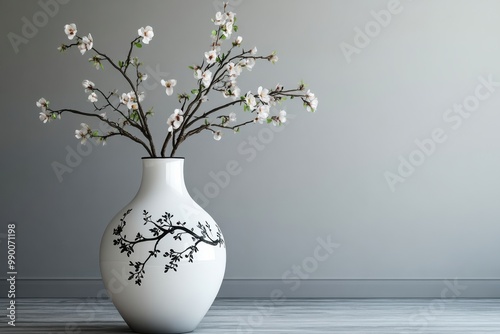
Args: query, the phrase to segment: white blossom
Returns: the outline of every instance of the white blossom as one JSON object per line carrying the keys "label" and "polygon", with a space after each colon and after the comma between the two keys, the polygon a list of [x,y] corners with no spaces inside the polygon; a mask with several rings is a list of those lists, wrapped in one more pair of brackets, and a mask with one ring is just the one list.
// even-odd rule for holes
{"label": "white blossom", "polygon": [[52,118],[51,114],[45,111],[39,113],[39,117],[40,121],[42,121],[44,123],[50,122]]}
{"label": "white blossom", "polygon": [[245,98],[245,102],[248,107],[249,107],[250,111],[252,111],[255,109],[257,102],[256,104],[256,100],[253,94],[249,91],[246,95]]}
{"label": "white blossom", "polygon": [[231,36],[233,29],[233,23],[231,22],[226,22],[226,23],[223,29],[222,28],[223,35],[227,38],[229,38]]}
{"label": "white blossom", "polygon": [[142,102],[144,100],[145,96],[145,92],[139,92],[138,99],[139,102]]}
{"label": "white blossom", "polygon": [[257,47],[253,47],[255,48],[251,49],[250,54],[252,55],[256,55],[257,53]]}
{"label": "white blossom", "polygon": [[96,93],[94,92],[92,92],[88,97],[89,102],[90,102],[94,103],[98,101],[98,98]]}
{"label": "white blossom", "polygon": [[241,89],[237,86],[233,86],[232,89],[232,96],[234,101],[235,99],[240,97],[241,95]]}
{"label": "white blossom", "polygon": [[202,69],[197,69],[194,71],[194,75],[195,79],[202,79],[202,74],[203,74],[201,70]]}
{"label": "white blossom", "polygon": [[126,101],[127,108],[133,110],[137,110],[138,108],[137,98],[135,93],[132,91],[128,93],[127,92],[125,99],[122,93],[122,97],[123,103]]}
{"label": "white blossom", "polygon": [[166,81],[162,79],[161,81],[161,85],[165,87],[166,87],[166,93],[169,97],[170,96],[173,94],[173,88],[176,84],[178,82],[174,79],[168,80]]}
{"label": "white blossom", "polygon": [[242,39],[242,36],[238,36],[233,43],[236,47],[237,46],[241,45],[243,37]]}
{"label": "white blossom", "polygon": [[217,51],[215,50],[210,50],[212,51],[205,52],[205,57],[207,61],[208,64],[212,64],[216,62],[217,58]]}
{"label": "white blossom", "polygon": [[217,12],[213,21],[215,25],[220,26],[224,24],[225,24],[226,20],[226,15],[220,12]]}
{"label": "white blossom", "polygon": [[307,90],[305,98],[305,103],[306,109],[308,112],[312,112],[316,111],[318,104],[318,99],[316,98],[314,93],[310,92],[310,90]]}
{"label": "white blossom", "polygon": [[168,117],[167,124],[169,125],[168,130],[168,132],[173,132],[174,129],[178,129],[181,125],[183,121],[184,117],[183,116],[183,111],[179,109],[175,109],[173,114]]}
{"label": "white blossom", "polygon": [[212,79],[212,72],[210,70],[206,70],[202,75],[202,83],[204,87],[209,87],[211,83]]}
{"label": "white blossom", "polygon": [[269,115],[270,106],[263,104],[265,105],[260,105],[257,110],[257,121],[262,124],[262,123],[266,122]]}
{"label": "white blossom", "polygon": [[253,68],[255,64],[256,63],[254,58],[248,58],[246,59],[246,63],[245,67],[249,70],[247,71],[251,71]]}
{"label": "white blossom", "polygon": [[229,23],[234,23],[235,19],[235,16],[236,14],[232,12],[227,12],[226,15],[226,21],[231,22]]}
{"label": "white blossom", "polygon": [[36,106],[42,109],[43,112],[45,112],[48,107],[49,103],[46,99],[42,97],[36,102]]}
{"label": "white blossom", "polygon": [[122,93],[120,100],[121,103],[125,105],[127,105],[129,101],[129,95],[126,93]]}
{"label": "white blossom", "polygon": [[81,140],[81,144],[86,144],[87,139],[91,137],[92,132],[90,128],[87,124],[83,123],[81,123],[82,128],[78,130],[75,130],[75,136],[76,138]]}
{"label": "white blossom", "polygon": [[279,58],[278,57],[276,54],[274,54],[270,57],[269,61],[274,64],[278,61]]}
{"label": "white blossom", "polygon": [[104,119],[106,120],[107,118],[107,116],[105,112],[103,113],[101,113],[100,116]]}
{"label": "white blossom", "polygon": [[90,33],[89,34],[89,35],[83,37],[78,45],[78,47],[82,55],[87,51],[92,49],[93,47],[93,39]]}
{"label": "white blossom", "polygon": [[260,86],[258,89],[258,95],[260,100],[264,103],[269,103],[270,101],[270,96],[268,95],[269,91],[269,90]]}
{"label": "white blossom", "polygon": [[76,36],[77,30],[76,24],[72,23],[70,24],[66,24],[64,27],[64,31],[67,36],[69,40],[71,40]]}
{"label": "white blossom", "polygon": [[85,79],[82,83],[82,85],[85,89],[85,93],[93,92],[95,89],[95,85],[92,81],[86,80]]}
{"label": "white blossom", "polygon": [[213,138],[215,138],[213,139],[217,141],[221,140],[222,136],[222,133],[219,131],[215,131],[214,134]]}
{"label": "white blossom", "polygon": [[146,28],[142,27],[139,29],[138,30],[138,35],[142,37],[142,42],[145,44],[149,44],[149,43],[152,39],[154,36],[153,28],[150,26],[149,26],[144,27]]}
{"label": "white blossom", "polygon": [[272,121],[273,125],[277,126],[281,124],[286,122],[286,112],[285,110],[281,110],[278,116],[274,116],[272,117]]}
{"label": "white blossom", "polygon": [[232,112],[229,115],[229,121],[232,122],[236,122],[237,118],[236,113]]}

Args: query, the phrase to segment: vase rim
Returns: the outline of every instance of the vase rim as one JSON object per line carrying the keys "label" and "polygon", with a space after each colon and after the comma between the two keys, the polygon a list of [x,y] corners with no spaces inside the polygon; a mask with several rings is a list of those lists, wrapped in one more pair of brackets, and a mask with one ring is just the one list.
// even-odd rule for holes
{"label": "vase rim", "polygon": [[184,160],[186,158],[182,157],[143,157],[140,159],[147,160],[166,160],[170,159],[174,160],[176,159],[180,159]]}

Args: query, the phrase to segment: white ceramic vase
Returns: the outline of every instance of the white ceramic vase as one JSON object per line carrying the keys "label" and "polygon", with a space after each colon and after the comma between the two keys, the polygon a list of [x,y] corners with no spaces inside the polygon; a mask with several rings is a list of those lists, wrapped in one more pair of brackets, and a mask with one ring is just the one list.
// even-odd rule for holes
{"label": "white ceramic vase", "polygon": [[107,227],[102,238],[100,250],[100,267],[104,284],[116,308],[132,330],[141,333],[183,333],[193,331],[203,318],[212,304],[219,290],[225,272],[226,254],[224,239],[218,226],[211,216],[192,199],[185,186],[183,172],[184,158],[143,158],[143,172],[141,186],[135,198],[117,214]]}

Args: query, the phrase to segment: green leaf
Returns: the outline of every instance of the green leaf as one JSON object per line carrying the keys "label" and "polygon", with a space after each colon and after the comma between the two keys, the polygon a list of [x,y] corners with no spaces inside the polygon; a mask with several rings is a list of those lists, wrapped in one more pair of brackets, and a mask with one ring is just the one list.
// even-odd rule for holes
{"label": "green leaf", "polygon": [[142,44],[138,42],[134,43],[134,45],[138,48],[142,48]]}
{"label": "green leaf", "polygon": [[188,66],[189,69],[194,70],[194,66]]}
{"label": "green leaf", "polygon": [[239,133],[240,132],[240,128],[238,127],[237,126],[234,130],[235,133]]}
{"label": "green leaf", "polygon": [[191,94],[196,95],[200,92],[199,91],[198,89],[192,89],[191,92]]}
{"label": "green leaf", "polygon": [[120,61],[122,60],[118,61],[118,64],[120,68],[124,66],[122,65],[124,65],[122,61]]}
{"label": "green leaf", "polygon": [[99,63],[101,69],[104,69],[104,67],[102,63]]}
{"label": "green leaf", "polygon": [[99,135],[98,131],[96,130],[97,131],[93,131],[91,135],[93,136],[91,137],[95,137]]}
{"label": "green leaf", "polygon": [[222,40],[226,40],[226,36],[225,35],[221,35],[220,39]]}
{"label": "green leaf", "polygon": [[210,124],[208,120],[209,119],[204,118],[206,119],[204,121],[205,125],[209,125]]}
{"label": "green leaf", "polygon": [[244,104],[244,109],[243,107],[244,111],[250,111],[250,107],[246,104]]}
{"label": "green leaf", "polygon": [[213,36],[217,36],[217,31],[216,30],[212,30],[211,35]]}
{"label": "green leaf", "polygon": [[271,120],[273,119],[269,118],[266,120],[268,125],[270,123],[273,121]]}
{"label": "green leaf", "polygon": [[238,26],[234,25],[233,26],[234,33],[235,32],[239,31],[238,30]]}

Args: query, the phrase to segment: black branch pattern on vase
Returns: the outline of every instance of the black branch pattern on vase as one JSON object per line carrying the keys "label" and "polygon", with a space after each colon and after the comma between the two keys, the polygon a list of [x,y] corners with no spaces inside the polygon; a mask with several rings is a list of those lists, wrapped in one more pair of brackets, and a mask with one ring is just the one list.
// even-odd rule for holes
{"label": "black branch pattern on vase", "polygon": [[[153,249],[149,251],[147,258],[143,261],[129,262],[129,265],[134,269],[129,274],[128,280],[135,280],[135,284],[140,286],[146,272],[145,267],[150,259],[159,255],[169,259],[164,271],[166,273],[171,270],[177,271],[179,262],[185,258],[192,263],[194,259],[194,254],[199,251],[198,244],[203,243],[213,246],[225,247],[221,231],[218,226],[213,238],[214,233],[209,223],[203,224],[199,221],[195,229],[186,227],[186,222],[177,221],[175,224],[172,220],[173,215],[167,212],[159,219],[154,221],[149,213],[144,209],[143,214],[144,225],[150,225],[150,236],[144,236],[138,232],[133,240],[129,240],[124,232],[125,227],[127,223],[126,218],[133,209],[128,209],[123,215],[118,226],[113,230],[113,234],[118,237],[112,241],[114,245],[120,248],[121,253],[126,253],[127,257],[130,257],[136,245],[149,242],[153,244]],[[182,241],[183,237],[191,239],[192,244],[183,250],[177,251],[172,249],[162,252],[159,248],[160,241],[171,234],[174,240]]]}

